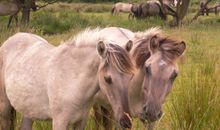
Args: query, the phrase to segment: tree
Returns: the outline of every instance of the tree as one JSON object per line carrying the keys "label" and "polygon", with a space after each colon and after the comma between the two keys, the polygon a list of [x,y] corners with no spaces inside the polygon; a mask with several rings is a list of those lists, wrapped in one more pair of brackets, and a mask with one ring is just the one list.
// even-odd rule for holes
{"label": "tree", "polygon": [[179,0],[177,4],[177,8],[176,12],[177,10],[177,14],[176,21],[174,18],[174,25],[175,25],[179,26],[181,22],[187,14],[190,2],[190,0]]}
{"label": "tree", "polygon": [[36,5],[36,0],[20,0],[23,5],[22,8],[23,8],[22,11],[22,17],[21,22],[23,25],[27,25],[29,23],[31,10],[36,11],[50,4],[57,2],[59,0],[42,0],[46,3],[44,5],[40,6]]}
{"label": "tree", "polygon": [[186,15],[188,11],[190,0],[178,0],[177,7],[176,6],[176,11],[174,10],[168,9],[164,3],[163,4],[163,0],[159,0],[161,4],[162,10],[164,14],[168,14],[172,16],[173,16],[173,21],[171,22],[171,26],[179,26],[181,22],[184,18]]}
{"label": "tree", "polygon": [[30,15],[31,8],[33,11],[36,11],[37,7],[35,1],[36,0],[21,0],[23,4],[22,15],[22,19],[21,20],[22,24],[26,25],[27,24],[29,23]]}
{"label": "tree", "polygon": [[204,12],[207,12],[208,14],[207,10],[208,12],[208,8],[207,5],[213,0],[207,0],[205,3],[201,2],[200,8],[198,12],[196,14],[191,21],[192,22],[197,19],[200,15],[204,14]]}

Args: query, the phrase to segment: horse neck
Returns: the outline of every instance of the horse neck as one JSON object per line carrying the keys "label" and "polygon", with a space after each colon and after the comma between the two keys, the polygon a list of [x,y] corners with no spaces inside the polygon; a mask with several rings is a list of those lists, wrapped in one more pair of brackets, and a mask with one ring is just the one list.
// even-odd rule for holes
{"label": "horse neck", "polygon": [[80,83],[81,86],[79,90],[83,95],[83,99],[93,100],[93,99],[95,95],[98,91],[99,90],[98,81],[98,77],[97,75],[100,62],[100,58],[97,53],[96,51],[96,47],[74,47],[76,46],[69,44],[71,45],[63,44],[65,45],[60,45],[60,48],[64,47],[65,48],[64,51],[68,51],[72,55],[74,60],[73,62],[80,62],[79,70],[80,69],[81,69],[80,74],[82,77],[82,74],[85,81],[85,82]]}
{"label": "horse neck", "polygon": [[142,106],[142,99],[143,101],[142,92],[142,85],[144,78],[144,73],[142,69],[143,68],[139,68],[137,73],[136,73],[132,79],[131,84],[130,84],[128,92],[129,96],[129,105],[130,111],[132,116],[137,116],[139,112],[140,110],[141,112]]}

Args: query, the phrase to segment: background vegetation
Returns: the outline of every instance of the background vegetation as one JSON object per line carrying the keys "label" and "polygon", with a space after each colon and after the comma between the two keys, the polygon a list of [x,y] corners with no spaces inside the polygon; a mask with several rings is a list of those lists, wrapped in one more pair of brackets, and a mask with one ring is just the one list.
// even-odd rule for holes
{"label": "background vegetation", "polygon": [[[63,40],[67,40],[73,36],[73,35],[87,27],[96,27],[117,26],[127,28],[133,31],[142,31],[150,27],[159,26],[167,33],[173,36],[184,40],[187,44],[187,49],[185,58],[183,63],[179,63],[180,72],[178,77],[174,84],[173,89],[166,102],[164,105],[164,114],[161,120],[157,122],[156,129],[159,130],[220,130],[220,49],[220,16],[216,16],[212,13],[210,16],[200,17],[191,24],[187,24],[194,14],[197,7],[196,5],[190,7],[190,10],[184,22],[185,24],[177,28],[170,28],[168,23],[170,19],[166,22],[162,21],[158,18],[151,18],[143,20],[128,19],[128,14],[120,14],[116,16],[110,15],[111,3],[92,4],[80,3],[56,3],[38,11],[32,14],[29,26],[23,27],[16,27],[14,23],[10,29],[6,28],[8,17],[0,17],[0,42],[1,44],[10,36],[20,31],[35,33],[45,38],[53,45],[59,45]],[[34,130],[44,130],[51,129],[51,126],[49,122],[34,122]],[[93,114],[91,111],[91,117],[87,125],[87,130],[94,130],[94,125]],[[134,120],[133,130],[143,130],[143,126],[138,120]],[[17,125],[20,121],[20,118],[17,119]]]}

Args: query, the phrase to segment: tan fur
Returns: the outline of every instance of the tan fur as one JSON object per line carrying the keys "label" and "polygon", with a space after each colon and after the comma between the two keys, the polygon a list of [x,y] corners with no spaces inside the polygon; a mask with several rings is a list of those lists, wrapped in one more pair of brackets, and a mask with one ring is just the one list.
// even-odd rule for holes
{"label": "tan fur", "polygon": [[[129,95],[129,104],[130,110],[132,117],[139,117],[143,121],[148,119],[145,114],[146,112],[143,106],[145,106],[148,99],[148,94],[150,95],[154,92],[159,92],[158,97],[153,97],[152,100],[155,101],[155,104],[150,104],[153,106],[149,106],[149,110],[155,108],[155,111],[151,111],[152,116],[158,114],[161,110],[161,106],[166,96],[170,90],[170,85],[164,84],[170,82],[170,76],[178,69],[175,63],[177,58],[179,58],[180,54],[182,55],[185,48],[181,46],[175,46],[183,44],[180,41],[166,36],[160,29],[156,27],[157,28],[151,28],[143,32],[134,33],[134,37],[130,37],[126,38],[132,40],[134,45],[130,53],[135,61],[136,65],[137,72],[129,83],[129,87],[128,91]],[[120,40],[127,37],[121,35],[122,36],[118,37],[119,35],[113,35],[118,32],[117,28],[112,28],[105,28],[105,32],[108,33],[108,29],[109,29],[109,35],[107,35],[116,41],[116,39]],[[145,82],[148,78],[148,74],[146,74],[146,68],[152,64],[152,73],[156,80],[154,81],[149,78],[152,81],[150,85]],[[106,101],[100,92],[97,96],[97,105],[101,105],[107,109],[109,105],[106,105]],[[151,43],[153,37],[157,45],[154,51],[149,48]],[[164,81],[160,81],[159,79],[165,79]],[[151,119],[151,121],[159,118],[155,117],[157,118]],[[159,87],[154,86],[154,84],[158,85]],[[149,126],[153,125],[150,122]],[[124,31],[125,34],[129,32]],[[149,90],[148,93],[144,91]],[[171,59],[172,63],[169,62]],[[115,32],[111,34],[110,32]],[[110,115],[106,115],[107,117]],[[112,122],[111,120],[108,121]],[[123,41],[126,42],[126,40]]]}
{"label": "tan fur", "polygon": [[115,4],[114,4],[112,8],[112,12],[113,14],[117,14],[121,12],[127,12],[127,13],[131,12],[131,10],[132,4],[128,3],[125,3],[119,2]]}

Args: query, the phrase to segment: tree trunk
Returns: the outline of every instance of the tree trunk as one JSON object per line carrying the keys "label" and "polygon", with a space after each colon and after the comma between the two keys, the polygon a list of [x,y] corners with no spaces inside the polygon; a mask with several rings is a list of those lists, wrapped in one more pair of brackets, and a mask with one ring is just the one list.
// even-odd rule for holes
{"label": "tree trunk", "polygon": [[186,15],[188,11],[190,0],[179,0],[177,4],[177,8],[176,13],[177,11],[177,17],[174,17],[173,21],[172,26],[179,26],[181,22]]}
{"label": "tree trunk", "polygon": [[29,23],[30,15],[30,9],[29,9],[25,7],[22,12],[22,19],[21,20],[23,25],[27,25]]}
{"label": "tree trunk", "polygon": [[165,17],[167,17],[167,13],[164,5],[163,0],[159,0],[160,4],[161,4],[161,8],[162,12],[163,13]]}
{"label": "tree trunk", "polygon": [[22,17],[21,21],[23,25],[27,25],[29,23],[30,17],[31,7],[31,3],[34,1],[30,0],[24,0],[24,6],[22,12]]}

